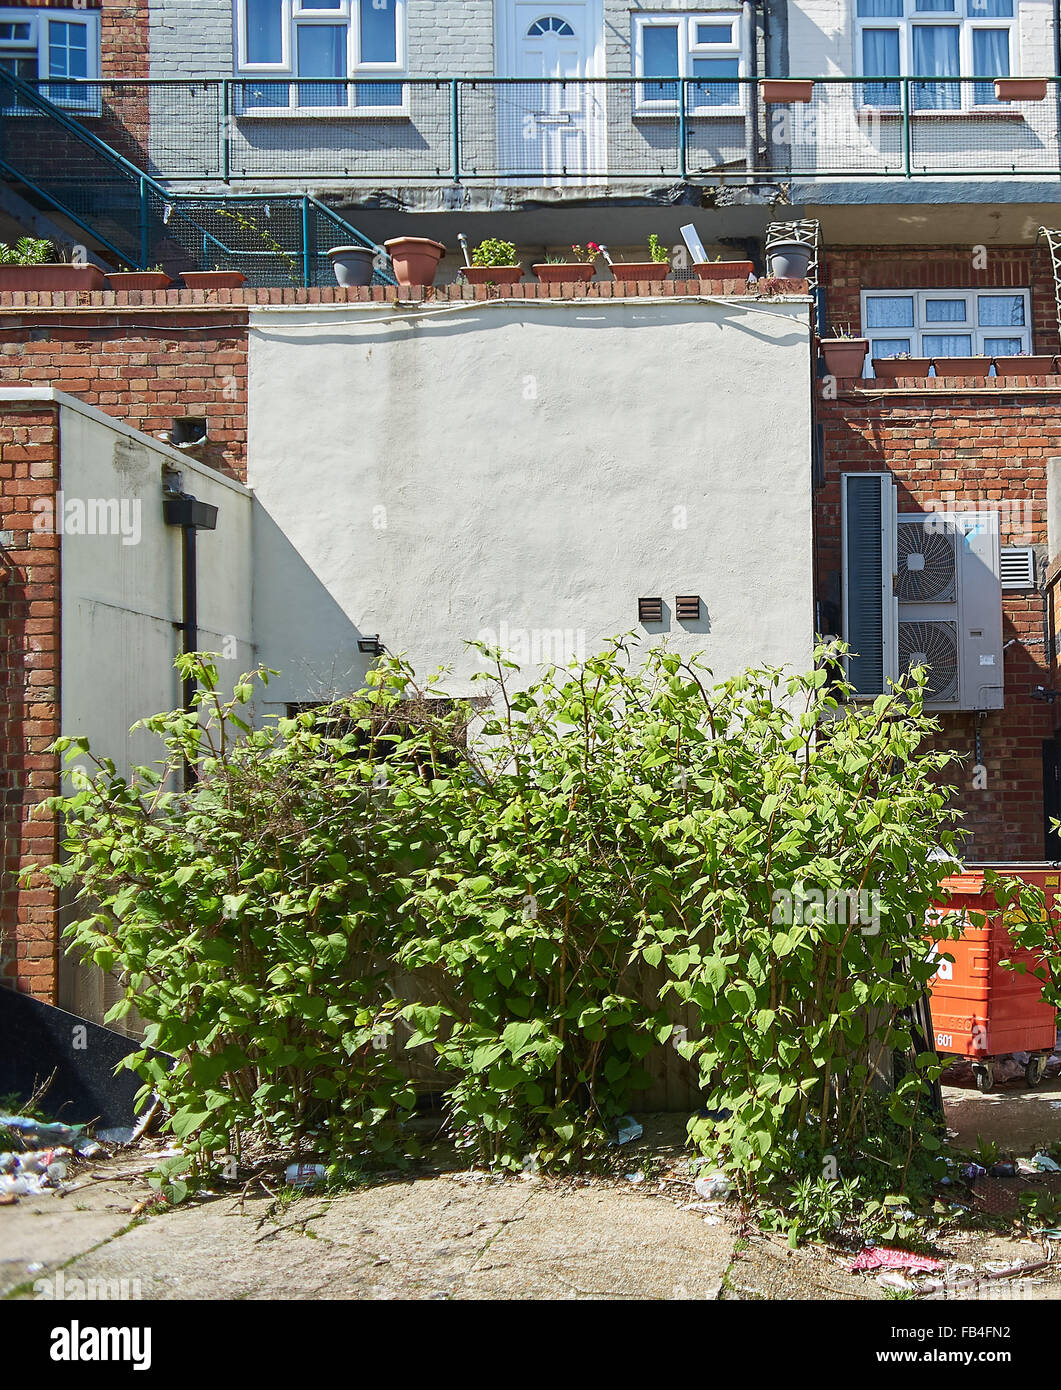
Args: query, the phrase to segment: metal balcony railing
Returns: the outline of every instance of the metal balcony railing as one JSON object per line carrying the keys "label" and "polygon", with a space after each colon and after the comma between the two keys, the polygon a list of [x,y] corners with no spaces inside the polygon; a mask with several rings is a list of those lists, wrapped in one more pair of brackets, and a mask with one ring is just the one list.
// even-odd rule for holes
{"label": "metal balcony railing", "polygon": [[[122,134],[123,152],[97,134],[105,110],[100,104],[93,132],[82,108],[74,115],[74,98],[81,99],[85,90],[61,84],[67,99],[61,107],[49,100],[41,85],[31,88],[0,69],[0,176],[41,206],[58,213],[123,264],[140,269],[160,265],[173,276],[192,269],[240,270],[256,286],[317,286],[335,283],[327,250],[339,244],[357,244],[376,251],[375,283],[395,284],[385,251],[309,194],[173,193],[145,170],[139,138],[151,139],[147,127],[108,128],[109,135]],[[122,104],[122,115],[132,120],[134,107]]]}
{"label": "metal balcony railing", "polygon": [[[992,78],[814,78],[809,101],[766,102],[758,79],[632,79],[540,80],[439,77],[381,81],[246,79],[78,82],[40,82],[37,90],[139,168],[161,180],[445,179],[564,184],[653,178],[904,177],[1054,175],[1061,171],[1061,84],[1057,78],[1039,79],[1045,98],[1000,102]],[[14,101],[3,107],[9,128],[33,114]]]}

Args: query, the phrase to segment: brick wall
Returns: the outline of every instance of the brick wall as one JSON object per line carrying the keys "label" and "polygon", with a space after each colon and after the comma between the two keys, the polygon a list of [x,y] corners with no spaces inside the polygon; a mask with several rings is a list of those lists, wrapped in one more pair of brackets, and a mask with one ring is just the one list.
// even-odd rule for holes
{"label": "brick wall", "polygon": [[[1033,394],[1024,389],[992,387],[990,394],[957,393],[942,386],[929,390],[843,391],[837,400],[818,403],[823,434],[825,482],[816,499],[816,581],[826,630],[839,631],[840,517],[840,473],[890,471],[897,483],[899,512],[924,511],[933,501],[955,510],[982,508],[1006,501],[1020,504],[1016,513],[1001,510],[1002,543],[1046,544],[1046,459],[1061,452],[1061,385]],[[1042,743],[1055,735],[1053,707],[1029,696],[1035,685],[1051,683],[1043,635],[1043,607],[1039,594],[1003,594],[1003,642],[1014,642],[1005,653],[1005,709],[998,711],[944,715],[940,743],[967,755],[963,770],[955,775],[956,797],[971,836],[969,859],[1040,859],[1044,853]],[[987,784],[982,790],[972,786],[976,729],[979,722]],[[1029,530],[1026,538],[1007,531],[1007,519]]]}
{"label": "brick wall", "polygon": [[1053,282],[1045,247],[986,247],[982,267],[969,244],[958,247],[827,247],[825,280],[827,321],[833,330],[849,326],[855,334],[861,330],[860,290],[878,289],[986,289],[1031,288],[1033,347],[1037,352],[1057,352],[1059,344]]}
{"label": "brick wall", "polygon": [[20,988],[54,1003],[57,983],[57,895],[49,886],[21,887],[14,876],[21,865],[54,859],[59,846],[54,818],[30,814],[39,801],[60,791],[58,758],[44,750],[57,735],[60,667],[59,537],[52,531],[34,530],[34,501],[54,497],[58,481],[58,411],[38,405],[24,411],[5,406],[0,421],[0,753],[0,983]]}
{"label": "brick wall", "polygon": [[210,440],[202,459],[235,479],[245,479],[247,341],[245,312],[197,315],[157,313],[147,323],[142,315],[65,313],[61,310],[9,314],[0,309],[0,386],[56,386],[152,435],[168,429],[176,415],[205,416]]}

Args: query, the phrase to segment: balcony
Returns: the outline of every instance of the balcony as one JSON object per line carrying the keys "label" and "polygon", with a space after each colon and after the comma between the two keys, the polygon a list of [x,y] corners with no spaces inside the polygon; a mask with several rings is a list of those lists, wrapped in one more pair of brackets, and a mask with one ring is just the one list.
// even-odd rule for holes
{"label": "balcony", "polygon": [[[1047,77],[1044,100],[998,101],[992,79],[814,78],[808,101],[766,102],[757,79],[543,80],[438,77],[387,81],[288,81],[243,79],[40,83],[38,90],[139,168],[159,179],[206,181],[488,181],[524,186],[618,185],[655,180],[751,182],[792,178],[881,179],[970,176],[1058,176],[1061,165],[1061,84]],[[10,149],[33,139],[40,117],[17,106],[6,108],[4,143]]]}

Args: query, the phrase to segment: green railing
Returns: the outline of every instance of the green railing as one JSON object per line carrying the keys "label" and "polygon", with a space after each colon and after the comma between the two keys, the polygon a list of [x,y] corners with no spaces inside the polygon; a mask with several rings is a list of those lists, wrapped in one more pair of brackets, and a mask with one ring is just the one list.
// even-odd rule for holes
{"label": "green railing", "polygon": [[[248,79],[39,83],[38,89],[116,152],[156,179],[209,181],[334,179],[441,180],[502,179],[525,183],[713,176],[866,178],[1058,175],[1061,165],[1061,87],[1057,78],[1038,79],[1040,99],[998,100],[992,78],[873,77],[808,77],[807,100],[770,102],[759,79],[591,79],[413,78],[394,81]],[[6,124],[19,125],[16,107]]]}
{"label": "green railing", "polygon": [[58,214],[124,265],[139,269],[160,265],[173,275],[187,269],[240,269],[252,285],[315,285],[335,284],[326,250],[337,244],[363,245],[377,252],[375,282],[394,285],[385,251],[310,195],[177,194],[166,188],[141,166],[87,128],[82,110],[78,116],[0,70],[0,174],[32,201]]}

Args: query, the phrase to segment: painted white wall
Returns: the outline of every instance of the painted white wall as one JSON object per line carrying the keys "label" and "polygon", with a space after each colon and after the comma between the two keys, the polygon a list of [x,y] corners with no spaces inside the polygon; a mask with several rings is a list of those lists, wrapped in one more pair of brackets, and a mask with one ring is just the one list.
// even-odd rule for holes
{"label": "painted white wall", "polygon": [[[684,653],[703,652],[719,679],[750,663],[808,664],[812,646],[809,304],[805,302],[683,301],[479,303],[424,311],[348,305],[293,311],[263,309],[251,315],[249,480],[255,492],[254,623],[259,658],[283,673],[268,691],[275,703],[315,699],[360,685],[369,658],[357,654],[357,636],[379,634],[389,649],[406,653],[421,674],[451,664],[451,689],[467,692],[479,661],[462,643],[490,632],[547,659],[597,650],[610,635],[638,628],[637,597],[663,596],[671,644]],[[705,618],[683,629],[671,611],[677,594],[700,594]]]}
{"label": "painted white wall", "polygon": [[250,497],[246,488],[67,397],[61,408],[60,482],[67,510],[79,499],[124,499],[129,523],[139,502],[139,540],[126,545],[121,535],[63,535],[61,546],[62,581],[62,732],[88,737],[94,750],[113,758],[120,769],[159,758],[160,745],[155,735],[128,732],[137,719],[180,705],[182,689],[172,661],[181,649],[181,633],[172,626],[182,616],[181,530],[164,525],[162,510],[162,474],[164,462],[183,471],[184,490],[219,508],[216,531],[199,533],[198,548],[200,648],[220,651],[226,637],[234,637],[233,658],[222,666],[222,674],[232,681],[254,664],[251,630]]}

